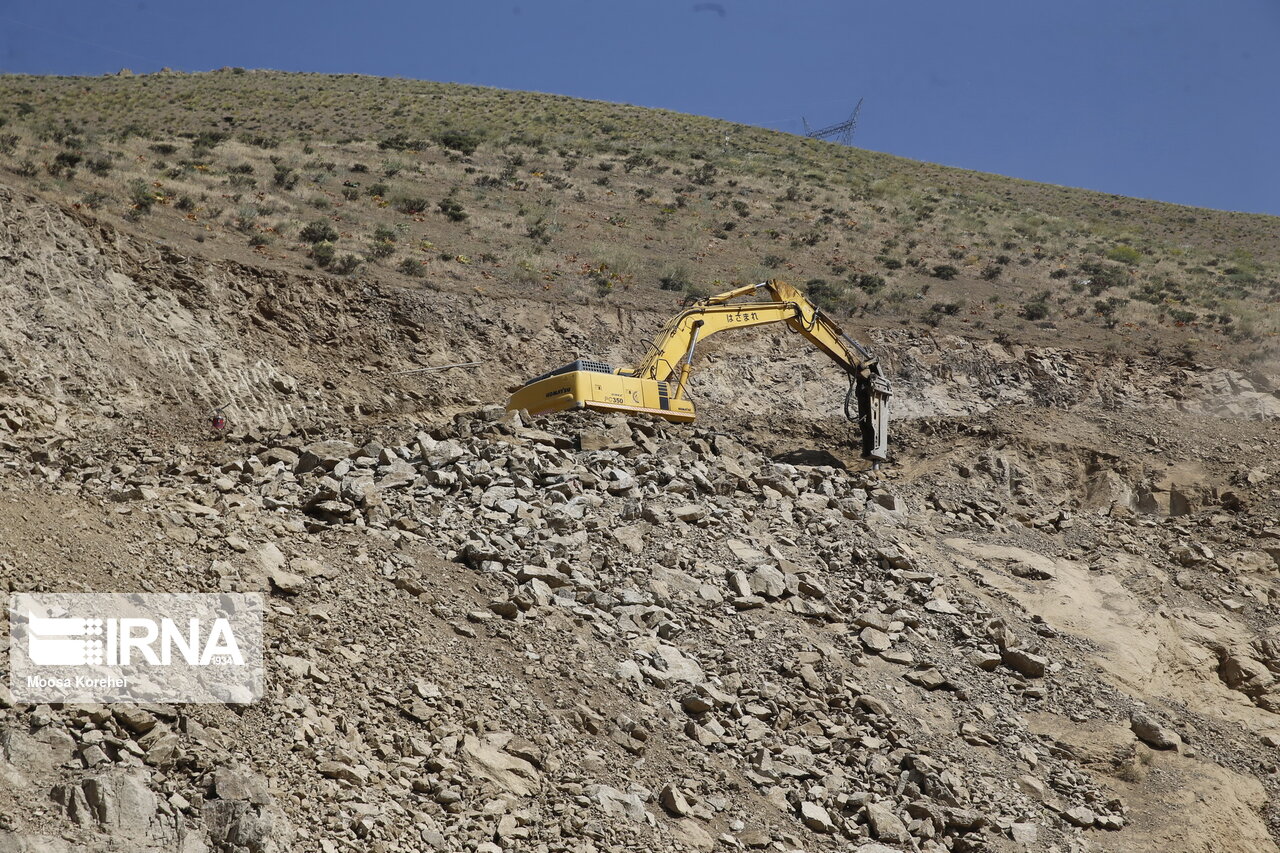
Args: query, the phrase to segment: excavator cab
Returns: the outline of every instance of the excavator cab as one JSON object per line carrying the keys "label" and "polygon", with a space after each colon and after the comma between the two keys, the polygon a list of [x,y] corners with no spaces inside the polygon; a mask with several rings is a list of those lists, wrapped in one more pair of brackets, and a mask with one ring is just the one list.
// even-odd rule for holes
{"label": "excavator cab", "polygon": [[676,396],[672,383],[627,375],[610,365],[599,362],[580,359],[536,377],[514,392],[507,405],[508,410],[526,409],[533,415],[583,408],[609,412],[623,411],[650,414],[677,422],[692,422],[695,416],[693,402]]}

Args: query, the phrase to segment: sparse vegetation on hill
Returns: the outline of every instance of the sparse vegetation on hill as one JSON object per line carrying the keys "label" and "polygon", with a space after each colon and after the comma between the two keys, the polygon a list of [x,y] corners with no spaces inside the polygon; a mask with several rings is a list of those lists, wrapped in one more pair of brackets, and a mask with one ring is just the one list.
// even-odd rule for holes
{"label": "sparse vegetation on hill", "polygon": [[1075,338],[1154,349],[1174,345],[1256,359],[1274,347],[1278,322],[1261,309],[1280,298],[1280,219],[1193,209],[950,169],[704,118],[554,96],[403,80],[225,70],[221,72],[97,78],[0,77],[0,167],[47,195],[120,221],[148,217],[147,230],[171,239],[202,242],[206,253],[252,252],[262,262],[319,266],[335,274],[401,275],[443,286],[536,288],[552,298],[654,299],[662,290],[719,289],[771,276],[824,282],[814,291],[829,308],[877,323],[922,321],[987,336],[1034,322]]}

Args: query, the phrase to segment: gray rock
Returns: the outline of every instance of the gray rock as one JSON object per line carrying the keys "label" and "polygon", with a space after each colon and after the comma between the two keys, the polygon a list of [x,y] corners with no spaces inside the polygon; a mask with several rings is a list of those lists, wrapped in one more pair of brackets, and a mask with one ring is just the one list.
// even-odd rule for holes
{"label": "gray rock", "polygon": [[1012,835],[1014,841],[1021,844],[1030,845],[1037,843],[1039,834],[1037,825],[1029,822],[1013,823],[1010,828]]}
{"label": "gray rock", "polygon": [[[111,770],[87,777],[80,782],[88,812],[100,829],[122,837],[138,838],[145,835],[156,817],[157,800],[147,783],[149,776],[144,770]],[[78,804],[79,800],[73,797],[69,802]]]}
{"label": "gray rock", "polygon": [[770,565],[765,564],[757,567],[750,574],[748,579],[751,592],[772,599],[781,598],[786,592],[786,577],[780,570]]}
{"label": "gray rock", "polygon": [[322,761],[317,768],[321,775],[327,778],[342,781],[354,786],[364,786],[369,782],[370,772],[366,767],[359,765],[351,765],[338,761]]}
{"label": "gray rock", "polygon": [[268,578],[272,587],[279,592],[285,595],[293,595],[302,591],[307,585],[307,579],[282,568],[278,568],[268,572]]}
{"label": "gray rock", "polygon": [[1150,714],[1142,711],[1135,711],[1131,716],[1131,729],[1139,739],[1156,749],[1176,749],[1180,742],[1178,735],[1172,730],[1163,726],[1157,718]]}
{"label": "gray rock", "polygon": [[539,783],[540,777],[539,772],[530,762],[509,753],[503,749],[511,737],[492,733],[483,739],[471,736],[464,737],[462,749],[463,764],[474,774],[493,782],[502,789],[518,796],[527,796],[533,793]]}
{"label": "gray rock", "polygon": [[251,770],[235,767],[219,767],[214,772],[209,792],[216,798],[226,800],[246,800],[258,805],[265,805],[271,802],[267,780],[259,774]]}
{"label": "gray rock", "polygon": [[659,792],[659,803],[669,813],[677,817],[687,817],[691,811],[689,804],[679,789],[668,782]]}
{"label": "gray rock", "polygon": [[698,504],[687,504],[675,507],[671,510],[672,514],[678,519],[687,523],[694,523],[701,520],[706,517],[707,513],[706,508]]}
{"label": "gray rock", "polygon": [[1022,675],[1029,678],[1039,678],[1044,676],[1049,662],[1045,657],[1031,653],[1022,648],[1012,648],[1002,651],[1002,660],[1005,665]]}
{"label": "gray rock", "polygon": [[860,632],[859,638],[865,648],[876,653],[888,650],[892,645],[892,640],[885,632],[875,628],[867,627]]}
{"label": "gray rock", "polygon": [[867,819],[873,834],[877,839],[897,843],[906,843],[911,839],[904,822],[886,806],[881,804],[867,804],[866,809]]}
{"label": "gray rock", "polygon": [[645,809],[643,800],[636,793],[625,793],[610,786],[596,784],[587,787],[587,794],[601,806],[607,814],[620,815],[633,821],[647,823],[651,821],[651,817]]}
{"label": "gray rock", "polygon": [[800,811],[801,820],[811,831],[827,834],[835,832],[837,827],[832,821],[829,814],[825,808],[818,804],[810,801],[806,801],[801,804]]}
{"label": "gray rock", "polygon": [[1067,810],[1063,813],[1063,817],[1070,823],[1075,826],[1085,828],[1092,827],[1096,819],[1096,813],[1091,809],[1084,806],[1078,806]]}
{"label": "gray rock", "polygon": [[705,673],[697,661],[690,657],[674,646],[659,644],[652,655],[653,668],[659,671],[668,680],[677,681],[693,684],[701,684],[706,680]]}
{"label": "gray rock", "polygon": [[62,728],[47,726],[34,732],[28,732],[15,727],[0,730],[0,754],[8,764],[20,769],[23,774],[32,777],[48,774],[72,758],[76,745],[72,737]]}
{"label": "gray rock", "polygon": [[78,844],[74,849],[69,842],[59,838],[26,834],[19,834],[0,830],[0,853],[84,853]]}
{"label": "gray rock", "polygon": [[253,853],[288,853],[293,849],[294,833],[292,825],[277,807],[256,805],[250,801],[213,799],[204,803],[202,813],[207,832],[215,850],[247,850]]}
{"label": "gray rock", "polygon": [[317,442],[307,446],[299,456],[295,469],[295,473],[306,473],[318,468],[328,471],[333,470],[339,462],[352,458],[357,454],[357,448],[352,444],[345,441],[332,440],[328,441]]}
{"label": "gray rock", "polygon": [[135,735],[142,735],[152,730],[157,724],[157,719],[150,713],[135,706],[122,706],[113,707],[113,715],[118,722]]}

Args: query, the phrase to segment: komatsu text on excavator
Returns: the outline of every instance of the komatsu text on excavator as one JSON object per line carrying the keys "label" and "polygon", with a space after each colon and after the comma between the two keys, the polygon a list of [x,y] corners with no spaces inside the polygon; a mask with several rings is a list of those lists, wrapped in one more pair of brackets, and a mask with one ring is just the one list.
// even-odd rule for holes
{"label": "komatsu text on excavator", "polygon": [[[783,322],[840,365],[851,378],[844,411],[850,418],[855,401],[862,440],[862,456],[877,462],[888,459],[888,401],[892,391],[876,357],[842,331],[836,323],[795,288],[781,280],[753,284],[697,301],[669,321],[653,341],[652,350],[637,367],[617,367],[581,359],[537,377],[515,391],[506,406],[510,410],[525,410],[534,415],[579,408],[652,414],[676,422],[694,421],[694,405],[685,396],[698,340],[720,331]],[[751,297],[751,301],[733,301]]]}

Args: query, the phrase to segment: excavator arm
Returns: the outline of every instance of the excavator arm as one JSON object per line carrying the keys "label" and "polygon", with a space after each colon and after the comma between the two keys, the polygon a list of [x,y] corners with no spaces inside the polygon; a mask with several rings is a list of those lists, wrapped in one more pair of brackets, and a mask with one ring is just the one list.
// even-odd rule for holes
{"label": "excavator arm", "polygon": [[[528,409],[532,414],[575,408],[647,412],[675,421],[693,421],[694,409],[685,394],[698,342],[722,330],[784,322],[842,367],[850,377],[850,389],[845,401],[846,415],[853,417],[854,402],[862,437],[862,455],[877,462],[887,459],[888,405],[891,389],[875,357],[841,330],[837,324],[789,283],[775,280],[746,286],[701,300],[671,319],[657,335],[646,358],[634,367],[613,368],[607,365],[580,360],[532,380],[513,394],[508,409]],[[751,301],[733,301],[749,297]]]}
{"label": "excavator arm", "polygon": [[[783,322],[843,368],[851,379],[851,396],[856,400],[857,418],[862,434],[864,456],[878,460],[887,459],[888,400],[892,388],[881,372],[878,360],[860,344],[844,333],[831,317],[816,306],[800,291],[783,281],[772,280],[759,284],[746,286],[702,300],[674,317],[655,338],[652,350],[641,363],[630,371],[621,368],[618,373],[675,384],[674,398],[682,399],[686,390],[695,349],[699,341],[720,331]],[[733,302],[744,297],[755,297],[755,301]],[[846,398],[846,413],[852,415],[850,401]]]}

